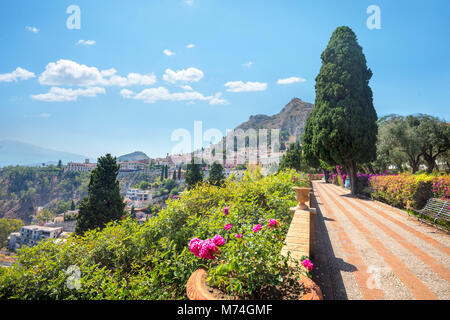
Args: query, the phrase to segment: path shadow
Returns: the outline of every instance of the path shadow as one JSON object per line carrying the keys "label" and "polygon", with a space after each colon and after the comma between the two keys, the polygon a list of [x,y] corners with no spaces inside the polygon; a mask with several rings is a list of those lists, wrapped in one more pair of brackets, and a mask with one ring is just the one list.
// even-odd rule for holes
{"label": "path shadow", "polygon": [[311,202],[311,206],[316,209],[316,215],[314,221],[314,254],[313,256],[315,267],[312,275],[313,279],[321,289],[325,300],[348,300],[348,297],[340,271],[349,272],[353,272],[357,271],[357,267],[348,263],[341,258],[335,256],[325,221],[334,221],[333,219],[324,217],[319,207],[315,194],[312,195]]}

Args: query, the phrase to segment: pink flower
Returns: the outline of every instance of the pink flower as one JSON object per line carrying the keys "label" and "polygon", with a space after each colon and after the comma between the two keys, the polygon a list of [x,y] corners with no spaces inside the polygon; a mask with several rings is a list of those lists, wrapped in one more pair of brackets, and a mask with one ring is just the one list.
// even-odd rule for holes
{"label": "pink flower", "polygon": [[223,208],[223,213],[226,215],[230,214],[229,213],[229,207],[228,206]]}
{"label": "pink flower", "polygon": [[308,269],[310,272],[313,269],[313,265],[311,261],[308,259],[306,259],[302,261],[302,265]]}
{"label": "pink flower", "polygon": [[274,219],[269,219],[269,222],[268,227],[277,227],[277,221]]}
{"label": "pink flower", "polygon": [[253,230],[254,233],[256,233],[262,229],[262,226],[259,224],[258,224],[254,226],[252,230]]}
{"label": "pink flower", "polygon": [[241,234],[236,234],[236,238],[240,239],[241,238],[244,236]]}
{"label": "pink flower", "polygon": [[225,225],[224,229],[229,230],[233,227],[232,226],[231,224],[226,224],[228,225]]}
{"label": "pink flower", "polygon": [[213,238],[214,243],[218,246],[221,246],[225,244],[226,243],[224,238],[223,237],[219,235],[215,235]]}
{"label": "pink flower", "polygon": [[202,242],[202,245],[199,252],[199,257],[208,260],[214,259],[217,257],[213,254],[218,252],[218,249],[216,245],[212,239],[207,239]]}
{"label": "pink flower", "polygon": [[197,238],[195,238],[191,240],[189,244],[189,248],[192,253],[197,256],[199,255],[200,247],[201,249],[202,243],[203,241]]}

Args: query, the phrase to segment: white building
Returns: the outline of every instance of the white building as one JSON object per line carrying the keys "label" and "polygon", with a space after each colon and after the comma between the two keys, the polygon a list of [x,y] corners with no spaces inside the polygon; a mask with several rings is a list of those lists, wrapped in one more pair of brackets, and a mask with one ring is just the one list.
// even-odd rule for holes
{"label": "white building", "polygon": [[58,238],[63,231],[63,227],[53,227],[43,226],[31,225],[29,226],[23,226],[20,230],[20,232],[13,233],[9,236],[8,247],[9,250],[14,251],[24,245],[32,247],[36,245],[40,240],[54,239]]}
{"label": "white building", "polygon": [[152,200],[152,192],[149,190],[144,190],[132,188],[128,189],[124,200],[128,202],[128,206],[133,206],[136,208],[143,208],[147,206]]}
{"label": "white building", "polygon": [[96,168],[96,164],[89,163],[89,159],[86,159],[84,163],[79,163],[69,162],[65,168],[65,171],[88,172]]}
{"label": "white building", "polygon": [[129,161],[127,162],[119,162],[120,167],[120,171],[124,172],[137,171],[143,170],[145,168],[145,164],[140,162],[134,161]]}

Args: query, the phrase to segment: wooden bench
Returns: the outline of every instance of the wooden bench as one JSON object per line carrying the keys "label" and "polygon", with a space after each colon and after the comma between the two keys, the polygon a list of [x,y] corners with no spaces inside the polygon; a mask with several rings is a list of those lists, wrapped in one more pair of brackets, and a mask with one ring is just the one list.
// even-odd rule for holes
{"label": "wooden bench", "polygon": [[407,206],[407,209],[414,211],[419,214],[419,221],[422,223],[421,217],[425,215],[433,219],[436,229],[436,224],[437,220],[443,220],[450,221],[450,212],[449,208],[450,204],[448,201],[440,199],[434,198],[430,198],[427,202],[424,208],[420,210],[415,209]]}

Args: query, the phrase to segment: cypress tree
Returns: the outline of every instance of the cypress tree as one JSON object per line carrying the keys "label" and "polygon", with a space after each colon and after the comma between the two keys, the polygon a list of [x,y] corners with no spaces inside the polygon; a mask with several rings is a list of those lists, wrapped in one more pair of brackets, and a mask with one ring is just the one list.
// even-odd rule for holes
{"label": "cypress tree", "polygon": [[195,164],[194,159],[194,157],[192,157],[191,163],[187,165],[186,178],[186,183],[188,184],[188,188],[190,189],[203,180],[203,173],[201,169],[201,165],[199,164]]}
{"label": "cypress tree", "polygon": [[75,208],[75,204],[73,200],[72,199],[71,206],[70,210],[72,211],[75,210],[76,206]]}
{"label": "cypress tree", "polygon": [[178,169],[178,180],[181,180],[181,165]]}
{"label": "cypress tree", "polygon": [[119,166],[116,162],[116,158],[108,154],[98,159],[97,167],[91,172],[88,190],[88,195],[82,201],[79,208],[79,213],[75,230],[76,234],[82,234],[89,229],[102,228],[109,222],[115,220],[119,220],[124,214],[125,205],[123,201],[123,197],[120,194],[119,182],[117,176],[119,170]]}
{"label": "cypress tree", "polygon": [[211,167],[209,179],[209,182],[211,185],[220,186],[223,184],[225,177],[224,173],[223,172],[223,167],[220,163],[216,162],[214,162]]}
{"label": "cypress tree", "polygon": [[165,179],[168,179],[168,165],[166,165],[165,168],[164,175]]}
{"label": "cypress tree", "polygon": [[316,163],[321,159],[329,165],[339,165],[345,168],[350,177],[352,195],[356,193],[357,164],[363,164],[375,160],[376,156],[377,122],[377,115],[373,105],[372,91],[368,84],[373,72],[367,67],[365,57],[354,33],[349,27],[342,26],[335,30],[325,50],[321,55],[322,67],[316,79],[316,92],[315,107],[307,119],[305,128],[303,148],[307,158]]}
{"label": "cypress tree", "polygon": [[287,151],[285,156],[283,156],[279,169],[282,170],[287,168],[291,168],[297,170],[297,171],[301,171],[302,159],[302,152],[299,143],[292,143]]}

